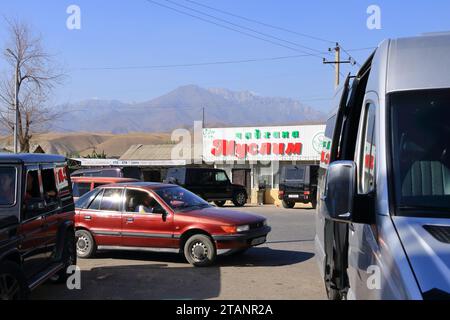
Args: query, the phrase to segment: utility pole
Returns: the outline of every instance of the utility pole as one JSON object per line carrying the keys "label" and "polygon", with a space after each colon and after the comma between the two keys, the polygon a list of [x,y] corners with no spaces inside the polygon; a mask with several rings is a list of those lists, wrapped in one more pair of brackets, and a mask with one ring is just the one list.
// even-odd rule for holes
{"label": "utility pole", "polygon": [[13,139],[14,143],[14,153],[19,153],[18,136],[19,114],[19,96],[18,98],[19,92],[19,60],[17,56],[15,55],[11,49],[6,49],[7,52],[14,57],[16,61],[15,76],[15,87],[14,106],[15,114],[14,135]]}
{"label": "utility pole", "polygon": [[329,48],[329,52],[334,51],[335,51],[335,61],[327,61],[324,57],[323,62],[325,64],[334,64],[335,66],[335,87],[338,88],[340,84],[340,65],[343,64],[352,64],[354,63],[352,59],[350,58],[347,60],[341,61],[340,52],[341,54],[341,49],[338,42],[336,45],[334,48]]}
{"label": "utility pole", "polygon": [[205,107],[202,107],[202,128],[205,128]]}

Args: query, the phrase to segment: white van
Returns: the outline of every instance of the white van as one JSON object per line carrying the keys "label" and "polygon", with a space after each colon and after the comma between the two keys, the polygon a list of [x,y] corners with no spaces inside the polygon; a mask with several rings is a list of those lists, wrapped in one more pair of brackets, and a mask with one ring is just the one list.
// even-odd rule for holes
{"label": "white van", "polygon": [[383,41],[355,77],[349,77],[337,96],[336,108],[328,119],[319,175],[319,182],[315,245],[320,270],[330,299],[450,299],[450,35],[432,35]]}

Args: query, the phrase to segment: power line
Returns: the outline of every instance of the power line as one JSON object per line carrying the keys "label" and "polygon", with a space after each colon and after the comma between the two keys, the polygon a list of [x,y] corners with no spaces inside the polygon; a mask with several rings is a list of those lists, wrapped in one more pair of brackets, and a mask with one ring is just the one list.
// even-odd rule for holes
{"label": "power line", "polygon": [[209,9],[218,12],[231,16],[244,20],[255,23],[260,25],[279,30],[286,32],[315,40],[320,41],[327,43],[334,43],[337,41],[333,41],[302,33],[282,27],[277,26],[246,17],[239,15],[220,9],[209,6],[192,0],[184,0],[186,1]]}
{"label": "power line", "polygon": [[186,15],[217,26],[242,34],[257,39],[276,45],[282,47],[298,52],[311,55],[319,58],[322,59],[323,57],[318,55],[309,53],[280,43],[248,33],[228,26],[218,23],[190,13],[162,4],[152,0],[146,0],[147,2],[152,3],[165,8],[172,10],[181,14]]}
{"label": "power line", "polygon": [[88,67],[76,68],[72,70],[79,71],[107,70],[119,70],[142,69],[153,69],[176,68],[193,67],[200,66],[221,65],[250,63],[254,62],[275,61],[280,60],[293,59],[303,57],[308,57],[313,55],[311,54],[304,54],[300,55],[294,55],[273,57],[263,58],[257,58],[237,60],[216,61],[212,62],[189,63],[183,64],[152,65],[129,66],[115,67]]}
{"label": "power line", "polygon": [[217,20],[234,26],[243,29],[259,34],[263,36],[271,38],[280,41],[309,50],[318,53],[320,53],[320,51],[300,44],[298,43],[287,40],[265,33],[259,31],[254,29],[231,22],[229,20],[223,19],[218,17],[204,12],[199,10],[194,9],[191,7],[183,5],[171,0],[165,0],[165,1],[177,6],[187,9],[192,11],[206,16]]}

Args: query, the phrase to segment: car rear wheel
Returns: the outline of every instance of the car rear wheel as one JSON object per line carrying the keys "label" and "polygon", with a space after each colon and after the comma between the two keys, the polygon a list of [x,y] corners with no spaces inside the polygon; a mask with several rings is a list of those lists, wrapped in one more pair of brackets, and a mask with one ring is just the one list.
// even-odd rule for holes
{"label": "car rear wheel", "polygon": [[9,261],[5,261],[0,264],[0,300],[24,300],[28,298],[29,291],[25,277],[19,265],[15,263]]}
{"label": "car rear wheel", "polygon": [[89,231],[85,230],[77,230],[75,235],[77,239],[76,248],[77,256],[81,258],[90,258],[94,256],[96,251],[96,245],[92,235]]}
{"label": "car rear wheel", "polygon": [[215,261],[216,257],[216,249],[212,241],[208,236],[202,234],[198,234],[190,237],[186,242],[184,246],[184,254],[187,261],[194,266],[199,267],[204,267],[209,266]]}
{"label": "car rear wheel", "polygon": [[222,200],[223,201],[215,201],[213,202],[217,205],[215,206],[222,207],[225,205],[226,201]]}
{"label": "car rear wheel", "polygon": [[247,196],[245,192],[241,191],[237,191],[233,196],[232,202],[236,207],[240,207],[244,206],[247,200]]}
{"label": "car rear wheel", "polygon": [[60,271],[50,278],[51,281],[55,283],[62,283],[66,282],[69,276],[67,270],[71,265],[76,265],[77,259],[77,252],[75,240],[75,237],[73,233],[67,234],[64,242],[64,246],[62,254],[62,260],[64,267]]}
{"label": "car rear wheel", "polygon": [[291,201],[289,201],[283,200],[282,203],[283,207],[286,208],[292,209],[295,205],[295,202]]}

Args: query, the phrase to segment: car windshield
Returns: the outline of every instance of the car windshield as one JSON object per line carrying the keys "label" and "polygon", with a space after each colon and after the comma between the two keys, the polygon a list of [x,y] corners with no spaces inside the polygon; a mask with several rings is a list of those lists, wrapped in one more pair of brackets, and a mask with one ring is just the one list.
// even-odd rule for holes
{"label": "car windshield", "polygon": [[155,191],[162,199],[168,205],[175,211],[182,211],[201,208],[209,207],[210,205],[200,197],[187,190],[181,187],[176,186],[172,187],[159,188]]}
{"label": "car windshield", "polygon": [[0,169],[0,206],[11,206],[15,204],[16,192],[16,177],[17,175],[15,167],[2,166]]}
{"label": "car windshield", "polygon": [[429,90],[406,92],[392,94],[389,99],[391,108],[390,117],[392,132],[392,150],[393,174],[395,189],[395,198],[397,213],[401,215],[450,218],[450,89],[446,90]]}

